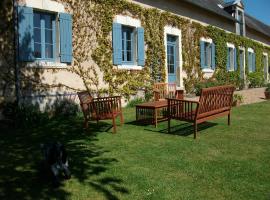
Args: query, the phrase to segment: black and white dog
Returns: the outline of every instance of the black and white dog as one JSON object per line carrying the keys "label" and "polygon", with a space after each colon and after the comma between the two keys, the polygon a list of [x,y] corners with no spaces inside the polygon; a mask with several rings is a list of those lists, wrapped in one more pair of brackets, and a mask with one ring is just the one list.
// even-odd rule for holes
{"label": "black and white dog", "polygon": [[60,185],[59,174],[63,172],[65,176],[66,179],[70,179],[71,175],[71,174],[68,168],[68,156],[65,148],[62,144],[58,142],[53,142],[55,143],[44,144],[40,144],[41,148],[44,158],[44,160],[48,166],[50,171],[52,172],[53,178],[53,183],[56,187]]}

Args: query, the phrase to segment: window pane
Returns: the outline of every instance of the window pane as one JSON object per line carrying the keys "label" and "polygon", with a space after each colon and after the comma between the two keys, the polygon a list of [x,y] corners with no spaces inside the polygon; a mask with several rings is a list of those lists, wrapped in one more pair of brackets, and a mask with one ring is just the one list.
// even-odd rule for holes
{"label": "window pane", "polygon": [[170,73],[174,73],[174,65],[170,65]]}
{"label": "window pane", "polygon": [[34,43],[34,57],[37,58],[41,58],[41,44],[37,43]]}
{"label": "window pane", "polygon": [[53,45],[47,44],[45,46],[45,57],[48,58],[53,58]]}
{"label": "window pane", "polygon": [[132,46],[131,41],[128,41],[127,44],[127,49],[125,49],[131,51],[131,44]]}
{"label": "window pane", "polygon": [[52,44],[53,43],[52,38],[52,30],[45,30],[45,43],[49,43]]}
{"label": "window pane", "polygon": [[174,56],[172,54],[170,57],[170,65],[174,65]]}
{"label": "window pane", "polygon": [[49,15],[44,14],[43,17],[45,21],[45,28],[48,29],[52,29],[52,17],[53,16]]}
{"label": "window pane", "polygon": [[131,51],[127,51],[127,61],[132,61],[131,56]]}
{"label": "window pane", "polygon": [[38,13],[34,13],[34,27],[40,27],[40,14]]}
{"label": "window pane", "polygon": [[41,30],[38,28],[34,28],[34,42],[36,42],[40,43],[41,41]]}
{"label": "window pane", "polygon": [[126,31],[126,38],[127,40],[131,40],[131,32],[130,31]]}

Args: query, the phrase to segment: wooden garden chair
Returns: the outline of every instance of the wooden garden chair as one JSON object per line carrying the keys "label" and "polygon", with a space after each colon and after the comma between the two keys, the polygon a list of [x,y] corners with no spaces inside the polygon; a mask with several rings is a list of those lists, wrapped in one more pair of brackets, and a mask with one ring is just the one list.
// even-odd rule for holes
{"label": "wooden garden chair", "polygon": [[93,120],[99,122],[99,120],[103,120],[112,119],[113,127],[113,133],[116,133],[116,118],[120,115],[121,125],[125,122],[124,121],[121,104],[121,96],[104,97],[98,98],[94,98],[86,91],[82,92],[77,92],[80,101],[80,105],[84,116],[84,127],[88,129],[88,122]]}
{"label": "wooden garden chair", "polygon": [[185,90],[177,90],[176,85],[175,83],[155,83],[154,86],[154,100],[157,101],[164,99],[169,98],[183,99],[184,91]]}

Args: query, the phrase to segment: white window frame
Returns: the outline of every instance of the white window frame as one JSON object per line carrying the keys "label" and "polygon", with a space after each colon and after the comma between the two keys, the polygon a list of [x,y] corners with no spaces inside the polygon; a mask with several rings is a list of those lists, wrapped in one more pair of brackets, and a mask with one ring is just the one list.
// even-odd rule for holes
{"label": "white window frame", "polygon": [[233,49],[232,54],[232,58],[230,55],[230,59],[233,59],[229,61],[230,65],[230,67],[229,71],[235,71],[235,58],[234,60],[235,54],[234,56],[235,52],[235,45],[231,43],[227,43],[227,48]]}
{"label": "white window frame", "polygon": [[[211,68],[214,67],[212,65],[212,61],[210,58],[210,63],[211,63],[209,67],[210,68],[204,68],[203,67],[202,72],[207,73],[213,73],[214,71],[215,70]],[[209,43],[211,46],[213,42],[214,41],[210,38],[206,38],[202,37],[201,36],[200,41],[206,42],[204,43]],[[211,49],[211,53],[210,54],[212,59],[212,47]]]}
{"label": "white window frame", "polygon": [[[255,53],[254,50],[255,49],[249,48],[248,49],[248,53]],[[251,74],[253,71],[250,71],[249,66],[249,62],[248,65],[248,69]],[[248,56],[249,56],[249,55],[248,54]],[[256,58],[255,57],[255,59],[256,59]],[[252,63],[253,65],[253,62]],[[253,67],[252,66],[252,68],[253,68]]]}
{"label": "white window frame", "polygon": [[[139,27],[141,27],[141,21],[138,19],[133,18],[129,16],[121,15],[116,15],[113,21],[114,23],[118,23],[123,25],[126,26],[134,27],[135,29]],[[135,64],[133,65],[129,65],[123,64],[125,65],[117,65],[117,69],[130,70],[142,70],[143,68],[144,67]],[[134,49],[137,49],[137,35],[135,32],[134,37],[134,42],[135,44]],[[134,59],[136,62],[137,58],[137,53],[138,52],[134,51]]]}
{"label": "white window frame", "polygon": [[[239,46],[239,53],[238,54],[240,58],[240,51],[243,51],[243,78],[245,82],[246,79],[245,71],[246,69],[246,56],[245,47]],[[240,61],[239,63],[240,73],[241,71]]]}
{"label": "white window frame", "polygon": [[[175,27],[169,26],[165,26],[164,29],[164,39],[165,57],[166,77],[167,83],[168,81],[168,77],[167,54],[167,35],[171,35],[179,37],[178,38],[178,47],[177,51],[179,60],[176,60],[176,71],[177,85],[178,89],[184,89],[183,78],[183,74],[182,69],[183,65],[182,54],[182,34],[181,30]],[[178,71],[177,69],[179,69],[179,73]]]}
{"label": "white window frame", "polygon": [[[55,1],[49,0],[26,0],[20,5],[24,6],[31,7],[36,10],[39,10],[45,12],[62,13],[66,13],[64,6],[64,5]],[[56,47],[55,53],[56,51],[55,61],[36,60],[32,62],[27,62],[26,67],[35,68],[45,68],[43,69],[52,68],[67,68],[68,65],[66,63],[62,63],[61,64],[59,55],[60,47],[60,43],[58,25],[56,23],[56,42],[55,49]],[[55,21],[58,23],[58,15],[56,15],[56,17]]]}
{"label": "white window frame", "polygon": [[[269,79],[269,60],[268,53],[264,52],[263,53],[263,57],[267,57],[266,58],[267,67],[266,65],[267,69],[267,75],[266,80],[268,83]],[[265,65],[264,67],[264,74],[265,72]],[[263,62],[263,64],[264,64],[264,63]]]}

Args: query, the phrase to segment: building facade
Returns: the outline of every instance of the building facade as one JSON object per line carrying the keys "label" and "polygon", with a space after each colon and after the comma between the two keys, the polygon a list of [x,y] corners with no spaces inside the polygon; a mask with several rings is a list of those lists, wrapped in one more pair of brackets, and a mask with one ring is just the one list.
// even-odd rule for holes
{"label": "building facade", "polygon": [[235,84],[239,87],[245,85],[254,87],[259,86],[269,81],[270,27],[245,13],[244,5],[240,0],[225,2],[218,0],[209,0],[201,1],[185,0],[181,1],[173,0],[119,0],[115,1],[109,0],[76,1],[68,0],[16,0],[15,5],[10,1],[6,0],[2,2],[6,9],[1,16],[2,26],[0,35],[1,47],[0,63],[2,70],[2,78],[1,88],[2,96],[12,96],[15,87],[21,98],[27,98],[45,105],[59,96],[70,96],[75,95],[77,91],[84,90],[94,91],[99,93],[120,94],[128,97],[135,94],[139,91],[150,92],[152,84],[157,81],[176,83],[178,87],[191,93],[195,83],[208,79],[212,79]]}

